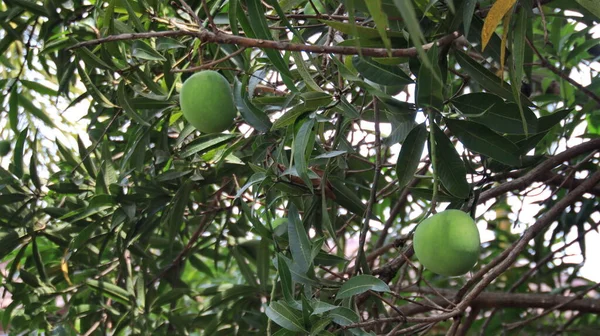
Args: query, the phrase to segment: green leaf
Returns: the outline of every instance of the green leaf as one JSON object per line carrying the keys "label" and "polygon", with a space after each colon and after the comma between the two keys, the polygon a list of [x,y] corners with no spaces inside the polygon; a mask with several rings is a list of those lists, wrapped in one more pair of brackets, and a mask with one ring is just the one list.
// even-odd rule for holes
{"label": "green leaf", "polygon": [[226,143],[237,136],[234,134],[220,134],[216,135],[212,134],[201,136],[196,139],[188,144],[184,147],[179,155],[182,159],[196,154],[200,154],[212,148],[222,145]]}
{"label": "green leaf", "polygon": [[473,15],[478,1],[476,0],[464,0],[464,8],[462,14],[463,14],[464,36],[468,36]]}
{"label": "green leaf", "polygon": [[125,80],[120,80],[117,91],[117,95],[119,103],[123,109],[126,114],[138,123],[144,126],[150,126],[150,124],[134,110],[125,92]]}
{"label": "green leaf", "polygon": [[24,86],[43,95],[53,96],[54,97],[58,95],[57,91],[42,84],[38,82],[22,79],[21,78],[20,83]]}
{"label": "green leaf", "polygon": [[382,0],[372,0],[368,1],[364,1],[372,18],[376,25],[376,28],[379,33],[379,35],[383,42],[387,50],[390,51],[392,47],[391,41],[387,34],[388,28],[388,18],[386,14],[382,8]]}
{"label": "green leaf", "polygon": [[48,17],[50,15],[49,14],[46,8],[42,6],[37,4],[35,1],[27,0],[5,0],[6,3],[14,6],[18,6],[38,16]]}
{"label": "green leaf", "polygon": [[293,293],[293,289],[294,289],[290,270],[281,253],[278,253],[276,258],[277,268],[281,283],[282,290],[284,297],[285,301],[291,304],[294,302]]}
{"label": "green leaf", "polygon": [[339,325],[344,326],[359,322],[359,317],[354,311],[344,307],[339,307],[329,312],[328,316],[332,318],[334,322]]}
{"label": "green leaf", "polygon": [[302,271],[299,265],[288,258],[282,257],[282,258],[286,263],[294,281],[304,285],[317,287],[321,284],[316,280],[314,275],[309,275],[306,271]]}
{"label": "green leaf", "polygon": [[[14,251],[20,244],[20,237],[19,233],[15,230],[7,228],[0,230],[0,260],[4,260],[6,256]],[[0,200],[6,195],[0,195]],[[0,204],[8,204],[1,201]]]}
{"label": "green leaf", "polygon": [[271,130],[279,129],[294,124],[297,118],[313,110],[302,104],[300,104],[295,106],[286,112],[273,123]]}
{"label": "green leaf", "polygon": [[[418,199],[423,199],[431,201],[433,197],[433,189],[423,188],[409,188],[410,194],[414,197]],[[436,195],[436,201],[441,202],[459,202],[465,199],[463,199],[450,195],[442,190],[438,190],[438,192]]]}
{"label": "green leaf", "polygon": [[299,73],[305,85],[312,90],[318,92],[323,92],[319,85],[315,82],[312,76],[309,71],[309,68],[303,58],[302,54],[299,52],[292,52],[291,54],[297,67]]}
{"label": "green leaf", "polygon": [[249,125],[253,127],[257,130],[261,132],[267,132],[272,126],[271,122],[266,114],[251,103],[247,96],[247,92],[245,91],[245,87],[236,79],[234,82],[234,99],[237,107],[242,117]]}
{"label": "green leaf", "polygon": [[125,7],[129,16],[128,19],[131,26],[131,21],[138,32],[145,32],[146,30],[138,18],[136,13],[131,5],[131,1],[126,0],[122,0],[121,2]]}
{"label": "green leaf", "polygon": [[[507,83],[503,81],[483,66],[462,52],[454,52],[455,56],[462,69],[478,83],[490,92],[508,100],[513,101],[514,99],[511,86]],[[521,94],[521,101],[524,106],[533,106],[534,104],[525,96]]]}
{"label": "green leaf", "polygon": [[356,194],[356,192],[352,190],[345,186],[343,182],[337,178],[331,177],[329,180],[332,186],[335,197],[335,202],[342,206],[346,209],[350,211],[359,216],[364,216],[366,206]]}
{"label": "green leaf", "polygon": [[401,148],[396,165],[396,171],[398,178],[397,186],[401,188],[405,187],[412,179],[414,174],[418,167],[428,135],[429,134],[424,124],[420,124],[412,129],[406,138]]}
{"label": "green leaf", "polygon": [[481,124],[473,122],[450,119],[444,119],[447,125],[451,131],[466,147],[475,152],[483,154],[508,165],[516,166],[520,165],[519,150],[515,144]]}
{"label": "green leaf", "polygon": [[19,99],[19,103],[26,111],[30,113],[34,116],[42,121],[47,125],[50,127],[56,127],[55,125],[49,116],[42,110],[35,105],[34,105],[32,101],[28,99],[25,95],[21,95]]}
{"label": "green leaf", "polygon": [[465,199],[469,196],[470,188],[466,178],[466,169],[464,164],[451,141],[448,138],[440,128],[434,123],[429,126],[433,127],[436,157],[435,161],[437,165],[437,168],[434,164],[433,168],[436,172],[443,186],[454,196],[461,199]]}
{"label": "green leaf", "polygon": [[97,56],[87,48],[84,47],[79,49],[75,50],[76,55],[83,61],[88,65],[96,68],[108,70],[112,71],[113,67]]}
{"label": "green leaf", "polygon": [[17,84],[11,90],[9,98],[9,109],[8,114],[9,118],[10,126],[14,133],[19,133],[18,127],[19,115],[19,94],[17,91]]}
{"label": "green leaf", "polygon": [[[467,116],[470,120],[483,124],[500,133],[517,134],[525,134],[519,108],[516,103],[506,103],[499,97],[493,94],[479,92],[462,95],[452,100],[452,104],[462,113]],[[537,129],[537,119],[534,113],[527,107],[523,107],[523,112],[527,125],[527,129],[529,133],[535,133]]]}
{"label": "green leaf", "polygon": [[175,288],[170,290],[159,296],[152,302],[151,307],[160,307],[167,304],[171,304],[178,301],[182,297],[190,293],[190,290],[186,288]]}
{"label": "green leaf", "polygon": [[92,179],[96,179],[97,175],[97,169],[93,162],[91,158],[91,156],[84,144],[83,141],[79,135],[78,134],[77,139],[78,149],[81,161],[82,161],[83,165]]}
{"label": "green leaf", "polygon": [[308,121],[304,122],[297,132],[294,136],[293,145],[293,152],[294,164],[299,176],[310,190],[313,191],[313,187],[311,179],[308,172],[308,161],[312,152],[315,137],[313,127],[315,123],[314,119],[309,119]]}
{"label": "green leaf", "polygon": [[307,107],[307,108],[316,109],[320,107],[327,106],[332,102],[333,98],[329,93],[319,91],[321,92],[306,92],[299,95],[303,102],[303,105]]}
{"label": "green leaf", "polygon": [[[41,182],[38,173],[38,168],[36,142],[34,141],[31,148],[31,155],[30,159],[29,172],[32,183],[33,183],[37,190],[41,190]],[[37,133],[36,136],[37,138]]]}
{"label": "green leaf", "polygon": [[333,320],[333,319],[328,317],[326,318],[322,318],[312,324],[309,336],[317,336],[322,335],[321,333],[323,330],[324,332],[326,327],[330,325]]}
{"label": "green leaf", "polygon": [[130,298],[134,296],[124,289],[120,287],[108,282],[90,279],[87,279],[85,282],[91,289],[113,300],[125,305],[129,305]]}
{"label": "green leaf", "polygon": [[164,57],[157,51],[148,44],[140,40],[135,40],[132,45],[132,56],[141,59],[151,61],[166,61],[166,58]]}
{"label": "green leaf", "polygon": [[168,219],[168,226],[169,238],[173,242],[175,241],[177,233],[180,229],[183,222],[185,209],[187,205],[190,200],[190,195],[193,184],[189,181],[185,181],[181,186],[177,192],[173,197],[171,201],[172,206],[169,212]]}
{"label": "green leaf", "polygon": [[263,237],[260,241],[256,260],[257,268],[257,276],[261,286],[262,290],[267,290],[269,282],[270,260],[270,244],[268,240]]}
{"label": "green leaf", "polygon": [[185,48],[185,45],[181,43],[177,40],[172,38],[166,37],[158,37],[156,41],[156,50],[159,51],[165,51],[173,49]]}
{"label": "green leaf", "polygon": [[578,3],[599,19],[600,19],[600,0],[574,0]]}
{"label": "green leaf", "polygon": [[113,108],[118,107],[112,103],[94,84],[86,72],[84,68],[77,64],[77,68],[82,82],[87,89],[88,93],[94,98],[94,101],[104,107]]}
{"label": "green leaf", "polygon": [[563,109],[546,116],[540,117],[538,120],[538,131],[543,132],[549,130],[553,127],[558,124],[572,112],[572,109]]}
{"label": "green leaf", "polygon": [[5,194],[0,194],[0,205],[6,205],[21,202],[29,198],[30,196],[26,194],[18,193],[3,193]]}
{"label": "green leaf", "polygon": [[22,132],[19,133],[13,153],[13,167],[12,171],[14,175],[18,178],[22,177],[24,172],[23,169],[23,162],[24,148],[25,142],[27,138],[28,130],[26,127]]}
{"label": "green leaf", "polygon": [[241,254],[239,246],[234,246],[229,249],[232,255],[236,261],[240,271],[246,283],[253,287],[258,287],[258,284],[256,280],[256,274],[253,272],[245,258]]}
{"label": "green leaf", "polygon": [[279,301],[274,301],[276,302],[271,302],[270,306],[266,310],[266,314],[272,321],[276,323],[282,327],[291,331],[300,332],[307,332],[303,325],[301,313],[297,311],[290,307],[287,303]]}
{"label": "green leaf", "polygon": [[451,101],[453,106],[457,108],[460,112],[468,117],[477,117],[482,115],[495,105],[504,105],[504,100],[500,97],[494,94],[482,92],[477,92],[475,93],[464,94],[454,98]]}
{"label": "green leaf", "polygon": [[312,263],[311,252],[311,244],[307,233],[304,226],[299,218],[295,207],[290,207],[288,217],[288,232],[290,249],[294,263],[298,265],[301,272],[306,272]]}
{"label": "green leaf", "polygon": [[378,84],[392,86],[397,86],[411,84],[414,83],[399,66],[384,65],[375,61],[371,58],[368,57],[352,56],[352,64],[363,77]]}
{"label": "green leaf", "polygon": [[[251,19],[249,23],[255,35],[260,39],[269,40],[274,40],[265,17],[265,10],[260,0],[247,0],[246,3],[248,10],[248,14]],[[287,63],[283,58],[278,50],[270,49],[265,49],[263,50],[273,65],[280,73],[283,81],[291,92],[297,92],[298,90],[291,79],[293,78]]]}
{"label": "green leaf", "polygon": [[423,48],[423,44],[425,41],[416,13],[414,9],[412,1],[400,0],[394,0],[394,3],[398,9],[403,19],[411,40],[415,47],[422,63],[431,70],[434,75],[435,71],[432,64],[428,58],[424,49]]}
{"label": "green leaf", "polygon": [[438,63],[439,56],[437,46],[434,45],[427,53],[427,57],[431,63],[430,67],[422,64],[419,70],[416,89],[417,96],[416,101],[418,106],[422,108],[429,107],[442,112],[444,103],[443,90],[443,84],[441,80],[441,70]]}
{"label": "green leaf", "polygon": [[359,275],[351,278],[343,284],[337,292],[336,299],[342,299],[351,297],[355,295],[361,294],[370,290],[380,292],[389,292],[390,290],[387,284],[378,278],[371,275]]}

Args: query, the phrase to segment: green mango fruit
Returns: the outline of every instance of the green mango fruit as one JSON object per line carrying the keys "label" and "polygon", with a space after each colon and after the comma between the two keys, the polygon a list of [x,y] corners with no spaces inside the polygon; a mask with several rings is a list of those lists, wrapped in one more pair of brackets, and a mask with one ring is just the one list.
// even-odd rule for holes
{"label": "green mango fruit", "polygon": [[222,75],[215,71],[209,70],[205,70],[197,73],[188,78],[184,83],[180,92],[180,105],[184,118],[198,130],[203,133],[219,133],[224,131],[230,127],[237,113],[237,109],[235,105],[231,88],[228,81]]}
{"label": "green mango fruit", "polygon": [[416,257],[424,267],[435,273],[446,276],[456,276],[465,274],[473,268],[479,258],[480,252],[480,237],[478,229],[472,218],[465,212],[458,210],[445,210],[426,219],[419,224],[414,232],[413,245]]}

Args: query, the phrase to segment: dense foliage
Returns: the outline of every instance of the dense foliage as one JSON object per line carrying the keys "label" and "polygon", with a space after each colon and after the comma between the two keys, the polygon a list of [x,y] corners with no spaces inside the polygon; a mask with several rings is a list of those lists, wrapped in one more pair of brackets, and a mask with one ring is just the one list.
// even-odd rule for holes
{"label": "dense foliage", "polygon": [[[344,0],[86,0],[4,0],[0,2],[1,137],[3,142],[0,176],[0,213],[1,329],[10,334],[95,335],[241,335],[486,334],[592,334],[600,332],[598,284],[580,275],[586,256],[586,237],[596,232],[600,215],[600,138],[600,40],[591,36],[599,20],[600,1],[545,0]],[[416,223],[443,209],[461,209],[475,218],[483,238],[479,262],[468,275],[446,278],[423,268],[413,254],[411,237]],[[181,115],[178,93],[190,74],[208,69],[220,72],[231,85],[239,114],[227,132],[200,134]]]}

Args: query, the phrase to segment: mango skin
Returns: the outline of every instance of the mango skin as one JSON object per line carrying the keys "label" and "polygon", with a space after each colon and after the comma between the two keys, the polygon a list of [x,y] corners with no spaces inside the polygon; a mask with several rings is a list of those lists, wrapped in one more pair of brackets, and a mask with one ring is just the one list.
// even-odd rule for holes
{"label": "mango skin", "polygon": [[435,273],[446,276],[457,276],[462,275],[470,271],[479,259],[480,251],[480,236],[476,224],[468,214],[459,210],[445,210],[426,219],[419,224],[414,232],[413,245],[416,257],[424,267]]}
{"label": "mango skin", "polygon": [[228,81],[222,75],[215,71],[209,70],[196,73],[188,78],[184,83],[180,92],[180,105],[184,118],[198,130],[203,133],[219,133],[228,129],[231,125],[237,113],[237,109],[235,105],[231,88]]}
{"label": "mango skin", "polygon": [[11,142],[7,140],[0,140],[0,156],[6,156],[11,150]]}

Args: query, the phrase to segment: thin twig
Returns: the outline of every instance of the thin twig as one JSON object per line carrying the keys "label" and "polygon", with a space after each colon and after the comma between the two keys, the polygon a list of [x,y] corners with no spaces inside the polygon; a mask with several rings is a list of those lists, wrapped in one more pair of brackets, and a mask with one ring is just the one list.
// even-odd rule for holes
{"label": "thin twig", "polygon": [[195,11],[189,6],[185,0],[180,0],[180,2],[182,5],[184,9],[194,20],[196,24],[200,27],[202,26],[202,22],[199,18]]}
{"label": "thin twig", "polygon": [[192,72],[196,72],[202,70],[211,68],[214,66],[234,57],[240,54],[246,50],[246,48],[241,48],[221,58],[208,63],[203,64],[199,66],[192,67],[184,69],[174,69],[170,71],[173,73]]}
{"label": "thin twig", "polygon": [[[359,238],[359,244],[357,257],[355,263],[355,274],[362,268],[361,262],[365,252],[364,249],[366,241],[366,237],[369,230],[371,217],[373,212],[373,208],[376,201],[377,189],[379,178],[381,171],[381,136],[379,120],[380,114],[377,98],[373,98],[374,117],[375,139],[374,147],[375,145],[375,160],[374,175],[369,198],[367,203],[363,225]],[[362,272],[366,271],[364,268]]]}
{"label": "thin twig", "polygon": [[168,273],[181,264],[181,263],[196,242],[200,236],[205,230],[213,218],[213,216],[204,216],[201,222],[196,230],[189,240],[185,247],[181,251],[174,260],[149,282],[145,286],[150,286],[163,277]]}
{"label": "thin twig", "polygon": [[540,314],[524,320],[506,325],[507,330],[512,330],[518,328],[534,321],[545,316],[558,309],[574,301],[582,298],[587,293],[600,287],[600,283],[596,283],[595,285],[591,286],[587,289],[577,295],[570,298],[569,299],[546,310]]}
{"label": "thin twig", "polygon": [[[539,269],[545,265],[551,260],[553,256],[579,241],[577,238],[562,246],[555,251],[549,253],[544,257],[540,260],[536,262],[536,265],[525,272],[518,280],[514,282],[508,290],[507,293],[512,293],[515,291],[529,278]],[[481,327],[480,335],[484,336],[487,328],[489,324],[497,312],[499,308],[494,308],[484,322]],[[591,227],[583,233],[584,235],[596,229],[596,227]]]}
{"label": "thin twig", "polygon": [[209,8],[208,7],[206,0],[202,0],[202,6],[204,10],[208,20],[210,26],[212,31],[214,32],[218,32],[218,30],[217,26],[214,21],[213,16],[212,16]]}
{"label": "thin twig", "polygon": [[582,85],[577,82],[566,73],[564,73],[560,70],[554,66],[544,57],[540,53],[530,40],[527,37],[526,40],[529,46],[539,58],[542,66],[548,69],[577,88],[587,96],[595,101],[600,105],[600,97],[586,87]]}
{"label": "thin twig", "polygon": [[536,3],[541,16],[541,18],[544,34],[544,43],[547,44],[548,44],[548,35],[547,24],[544,12],[543,11],[542,5],[540,1],[541,0],[536,0]]}

